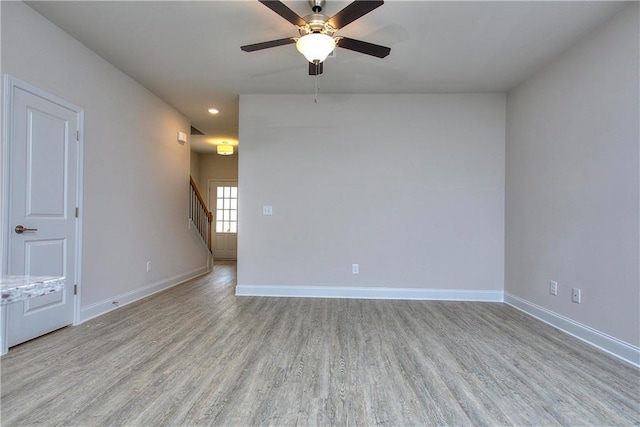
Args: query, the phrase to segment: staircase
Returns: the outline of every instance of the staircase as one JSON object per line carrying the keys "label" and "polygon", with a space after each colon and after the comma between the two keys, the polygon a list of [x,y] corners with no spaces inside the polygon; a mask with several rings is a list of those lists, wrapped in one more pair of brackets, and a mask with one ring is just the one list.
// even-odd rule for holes
{"label": "staircase", "polygon": [[195,227],[199,236],[201,237],[202,241],[207,247],[209,252],[212,253],[211,230],[211,224],[213,219],[213,215],[208,209],[198,189],[193,177],[190,177],[190,195],[189,212],[190,226]]}

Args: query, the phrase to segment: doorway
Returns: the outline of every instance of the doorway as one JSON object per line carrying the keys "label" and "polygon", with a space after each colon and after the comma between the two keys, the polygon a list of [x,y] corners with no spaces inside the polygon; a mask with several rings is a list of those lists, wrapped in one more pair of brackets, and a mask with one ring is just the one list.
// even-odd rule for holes
{"label": "doorway", "polygon": [[4,326],[2,336],[2,350],[21,343],[78,321],[79,305],[78,287],[80,274],[80,239],[81,225],[79,216],[82,190],[82,145],[83,109],[20,80],[7,76],[5,80],[5,129],[3,165],[3,225],[6,235],[4,240],[3,275],[62,276],[66,277],[66,286],[62,291],[3,306],[2,318]]}
{"label": "doorway", "polygon": [[236,180],[208,180],[208,200],[209,208],[213,215],[213,255],[214,259],[228,260],[237,260],[237,254],[238,212],[238,188]]}

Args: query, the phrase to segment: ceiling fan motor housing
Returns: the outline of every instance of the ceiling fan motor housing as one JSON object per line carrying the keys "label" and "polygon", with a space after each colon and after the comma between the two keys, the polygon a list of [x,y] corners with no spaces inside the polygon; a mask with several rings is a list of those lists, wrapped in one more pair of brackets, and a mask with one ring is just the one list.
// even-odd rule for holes
{"label": "ceiling fan motor housing", "polygon": [[329,17],[323,14],[319,13],[314,13],[304,17],[306,25],[298,27],[299,32],[301,36],[312,33],[320,33],[325,34],[331,36],[338,30],[329,24]]}

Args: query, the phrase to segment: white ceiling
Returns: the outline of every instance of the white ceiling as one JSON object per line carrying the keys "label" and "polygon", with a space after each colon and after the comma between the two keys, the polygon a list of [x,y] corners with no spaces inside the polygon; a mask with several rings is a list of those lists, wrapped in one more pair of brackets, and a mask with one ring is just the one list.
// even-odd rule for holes
{"label": "white ceiling", "polygon": [[[238,94],[283,93],[307,93],[313,100],[314,78],[308,76],[307,62],[292,44],[252,53],[242,52],[239,46],[297,35],[296,28],[256,0],[230,1],[70,1],[36,1],[27,3],[55,24],[186,115],[207,137],[191,138],[194,151],[206,152],[221,140],[235,141],[238,137]],[[430,93],[453,92],[504,92],[521,82],[614,14],[625,3],[604,1],[534,2],[496,2],[410,1],[388,0],[384,5],[342,29],[337,34],[391,47],[391,54],[384,60],[341,49],[325,62],[324,73],[320,78],[320,103],[322,93]],[[307,1],[283,1],[301,17],[311,12]],[[323,12],[330,17],[347,5],[349,1],[328,0]],[[216,107],[221,111],[217,117],[207,114],[208,107]]]}

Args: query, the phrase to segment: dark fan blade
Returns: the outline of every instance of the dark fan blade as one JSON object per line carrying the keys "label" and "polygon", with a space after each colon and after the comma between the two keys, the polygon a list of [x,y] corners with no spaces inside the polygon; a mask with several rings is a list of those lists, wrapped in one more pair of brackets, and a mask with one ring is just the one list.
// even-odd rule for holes
{"label": "dark fan blade", "polygon": [[263,4],[291,23],[297,26],[303,26],[307,24],[304,19],[294,12],[280,1],[274,0],[258,0]]}
{"label": "dark fan blade", "polygon": [[336,29],[340,29],[384,4],[384,1],[380,0],[376,1],[360,0],[356,0],[329,19],[329,23]]}
{"label": "dark fan blade", "polygon": [[291,37],[290,38],[286,38],[275,40],[259,43],[249,45],[241,46],[241,50],[247,52],[251,52],[264,49],[285,45],[295,43],[295,38]]}
{"label": "dark fan blade", "polygon": [[383,58],[389,55],[391,48],[366,42],[345,37],[338,40],[337,46],[346,49],[377,57],[379,58]]}
{"label": "dark fan blade", "polygon": [[319,75],[323,73],[323,63],[321,62],[316,64],[316,63],[309,62],[309,74],[310,76],[314,76]]}

